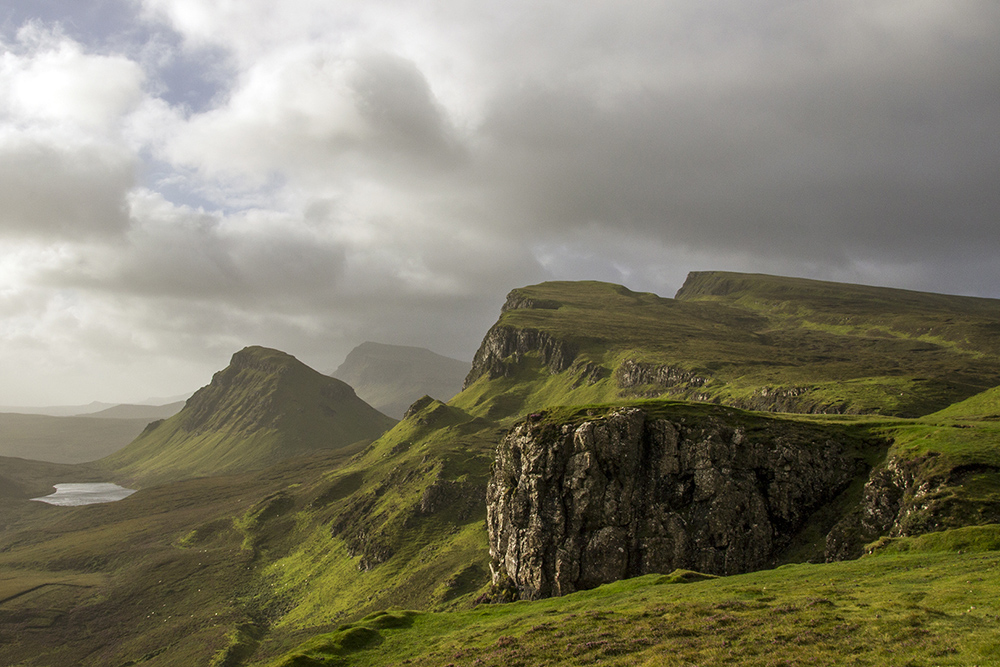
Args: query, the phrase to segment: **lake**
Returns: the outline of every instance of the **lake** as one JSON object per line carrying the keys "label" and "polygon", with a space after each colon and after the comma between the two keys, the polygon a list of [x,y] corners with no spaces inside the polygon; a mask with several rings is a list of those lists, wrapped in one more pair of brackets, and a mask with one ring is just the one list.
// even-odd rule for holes
{"label": "lake", "polygon": [[125,488],[113,483],[66,483],[54,485],[55,493],[46,496],[30,499],[58,506],[77,506],[118,501],[132,494],[135,490]]}

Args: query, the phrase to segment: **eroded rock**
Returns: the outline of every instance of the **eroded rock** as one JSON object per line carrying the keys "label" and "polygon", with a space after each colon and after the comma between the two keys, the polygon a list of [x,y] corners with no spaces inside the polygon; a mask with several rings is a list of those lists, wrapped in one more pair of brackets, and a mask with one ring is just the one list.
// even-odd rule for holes
{"label": "eroded rock", "polygon": [[714,574],[733,574],[767,567],[815,509],[840,493],[859,472],[860,463],[835,440],[817,440],[814,432],[796,434],[791,427],[756,426],[752,432],[710,416],[690,425],[682,420],[650,419],[641,409],[625,408],[582,423],[556,424],[532,418],[514,428],[499,445],[493,475],[487,490],[487,518],[495,584],[512,583],[522,598],[529,599],[569,593],[628,577],[683,568]]}

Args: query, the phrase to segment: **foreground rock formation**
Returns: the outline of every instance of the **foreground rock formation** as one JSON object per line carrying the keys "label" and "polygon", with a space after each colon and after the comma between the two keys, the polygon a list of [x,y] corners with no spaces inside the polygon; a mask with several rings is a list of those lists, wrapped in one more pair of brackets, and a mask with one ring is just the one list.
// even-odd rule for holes
{"label": "foreground rock formation", "polygon": [[684,568],[715,574],[735,574],[769,566],[816,509],[838,496],[866,467],[843,443],[820,436],[816,430],[775,421],[739,426],[715,417],[666,419],[650,417],[638,408],[621,408],[607,415],[577,423],[550,424],[537,414],[514,428],[500,444],[487,498],[490,549],[495,583],[513,585],[522,599],[564,594],[632,576]]}

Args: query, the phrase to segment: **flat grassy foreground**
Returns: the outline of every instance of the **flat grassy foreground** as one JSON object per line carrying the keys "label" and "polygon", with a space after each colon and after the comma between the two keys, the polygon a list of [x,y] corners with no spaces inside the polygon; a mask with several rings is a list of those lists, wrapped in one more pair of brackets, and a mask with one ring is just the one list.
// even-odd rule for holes
{"label": "flat grassy foreground", "polygon": [[376,666],[464,666],[633,665],[648,667],[694,665],[809,666],[830,665],[1000,665],[1000,526],[993,525],[883,543],[878,553],[850,562],[790,565],[767,571],[722,578],[709,578],[686,572],[641,577],[560,598],[502,605],[483,605],[467,611],[445,613],[381,612],[314,638],[269,665],[276,667],[327,665]]}

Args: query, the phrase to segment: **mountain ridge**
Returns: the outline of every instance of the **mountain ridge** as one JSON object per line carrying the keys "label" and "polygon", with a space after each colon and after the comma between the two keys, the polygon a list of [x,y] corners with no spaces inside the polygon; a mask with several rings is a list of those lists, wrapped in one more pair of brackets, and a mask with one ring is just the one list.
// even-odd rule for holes
{"label": "mountain ridge", "polygon": [[680,292],[682,299],[669,299],[602,282],[551,282],[512,290],[497,320],[477,352],[466,385],[462,406],[475,411],[505,411],[496,401],[538,406],[609,401],[630,397],[664,397],[713,402],[749,409],[807,413],[883,414],[912,417],[931,413],[1000,383],[1000,327],[997,323],[998,300],[906,292],[909,304],[893,305],[897,290],[804,280],[806,296],[793,299],[798,279],[719,272],[694,273]]}

